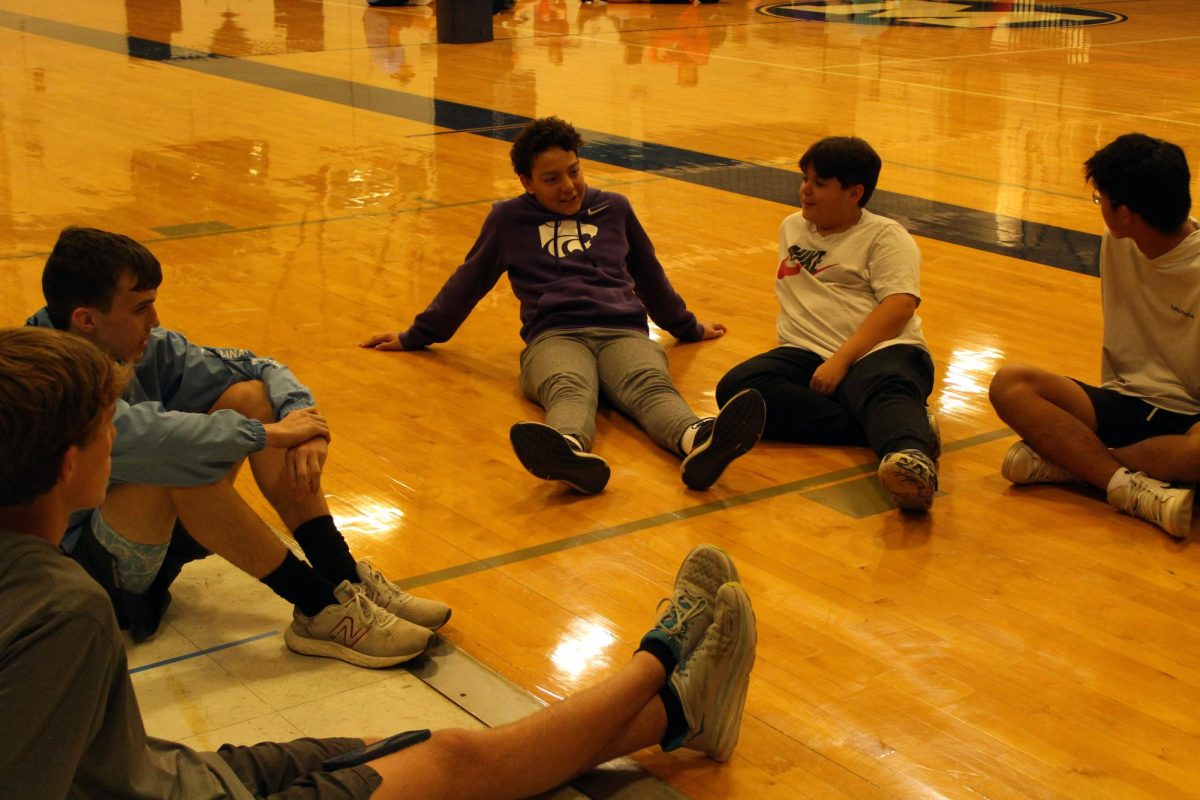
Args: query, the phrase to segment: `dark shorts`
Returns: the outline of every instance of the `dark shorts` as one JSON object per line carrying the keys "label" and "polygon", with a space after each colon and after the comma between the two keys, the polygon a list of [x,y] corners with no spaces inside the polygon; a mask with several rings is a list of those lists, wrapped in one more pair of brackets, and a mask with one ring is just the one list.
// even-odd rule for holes
{"label": "dark shorts", "polygon": [[363,740],[350,738],[306,738],[284,743],[267,742],[248,747],[223,745],[217,753],[233,770],[246,788],[258,797],[274,800],[367,800],[382,781],[380,775],[367,764],[326,772],[321,769],[324,760],[363,746]]}
{"label": "dark shorts", "polygon": [[1184,435],[1195,425],[1200,423],[1200,415],[1181,414],[1158,408],[1139,398],[1123,394],[1114,390],[1092,386],[1073,378],[1089,397],[1097,419],[1097,435],[1106,447],[1115,448],[1127,446],[1152,437],[1170,435]]}

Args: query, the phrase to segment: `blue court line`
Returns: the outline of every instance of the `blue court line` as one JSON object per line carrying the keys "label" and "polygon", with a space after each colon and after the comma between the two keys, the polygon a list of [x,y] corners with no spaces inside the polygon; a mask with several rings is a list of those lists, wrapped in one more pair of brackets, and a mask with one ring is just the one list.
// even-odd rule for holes
{"label": "blue court line", "polygon": [[192,659],[201,656],[249,643],[278,635],[280,631],[268,631],[253,636],[180,655],[130,669],[128,674],[132,674]]}
{"label": "blue court line", "polygon": [[[503,141],[511,141],[528,117],[238,58],[230,57],[1,10],[0,27],[130,56],[292,94]],[[1089,275],[1098,275],[1099,236],[879,189],[870,202],[873,211],[897,219],[915,235]],[[590,160],[790,206],[798,206],[799,172],[594,131],[580,130],[588,143],[581,155]]]}

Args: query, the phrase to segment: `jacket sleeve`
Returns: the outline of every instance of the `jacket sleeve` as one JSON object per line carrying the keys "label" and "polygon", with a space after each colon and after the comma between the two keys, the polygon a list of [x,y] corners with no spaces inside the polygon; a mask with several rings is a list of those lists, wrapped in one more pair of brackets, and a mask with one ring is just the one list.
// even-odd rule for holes
{"label": "jacket sleeve", "polygon": [[635,290],[655,324],[672,334],[677,339],[688,342],[701,340],[703,333],[703,326],[686,306],[682,297],[675,291],[655,253],[653,245],[630,206],[626,222],[626,234],[629,245],[627,265],[635,284]]}
{"label": "jacket sleeve", "polygon": [[485,222],[477,239],[462,265],[457,268],[425,310],[418,314],[409,328],[399,335],[405,350],[421,349],[431,344],[449,341],[477,304],[495,285],[506,268],[502,257],[504,231],[499,208],[493,208]]}
{"label": "jacket sleeve", "polygon": [[262,423],[227,409],[208,414],[165,410],[160,402],[148,401],[132,405],[118,399],[114,422],[117,432],[113,447],[111,482],[182,487],[208,485],[224,477],[235,463],[266,446],[266,433]]}
{"label": "jacket sleeve", "polygon": [[314,406],[315,401],[309,389],[299,382],[287,366],[271,358],[257,356],[249,350],[232,348],[200,347],[189,343],[185,337],[172,331],[164,331],[153,355],[155,376],[160,384],[160,395],[167,410],[196,412],[207,411],[228,387],[241,381],[258,380],[265,384],[277,418],[281,419],[292,411]]}

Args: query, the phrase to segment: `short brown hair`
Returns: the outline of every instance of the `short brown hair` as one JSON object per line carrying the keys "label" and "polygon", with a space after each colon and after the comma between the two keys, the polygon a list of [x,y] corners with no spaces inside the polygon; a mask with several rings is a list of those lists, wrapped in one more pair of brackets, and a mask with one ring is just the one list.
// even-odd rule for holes
{"label": "short brown hair", "polygon": [[56,486],[63,457],[70,446],[83,446],[97,433],[105,411],[113,404],[123,388],[125,373],[113,360],[84,338],[47,328],[27,327],[0,329],[0,507],[27,504]]}
{"label": "short brown hair", "polygon": [[160,262],[146,247],[126,236],[97,229],[71,226],[62,231],[44,267],[42,278],[43,295],[52,324],[60,330],[68,330],[74,309],[86,306],[94,307],[106,312],[110,310],[121,281],[126,274],[133,275],[135,292],[156,288],[163,282]]}

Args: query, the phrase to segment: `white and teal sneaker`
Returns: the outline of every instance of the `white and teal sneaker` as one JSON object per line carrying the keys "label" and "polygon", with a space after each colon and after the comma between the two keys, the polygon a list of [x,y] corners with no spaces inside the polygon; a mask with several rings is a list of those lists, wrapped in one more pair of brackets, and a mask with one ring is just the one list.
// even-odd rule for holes
{"label": "white and teal sneaker", "polygon": [[716,761],[728,761],[738,741],[742,714],[747,694],[750,673],[755,659],[756,635],[755,618],[749,598],[740,583],[726,583],[718,590],[714,619],[698,645],[680,664],[668,682],[680,701],[689,730],[662,746],[665,751],[684,748],[700,751]]}

